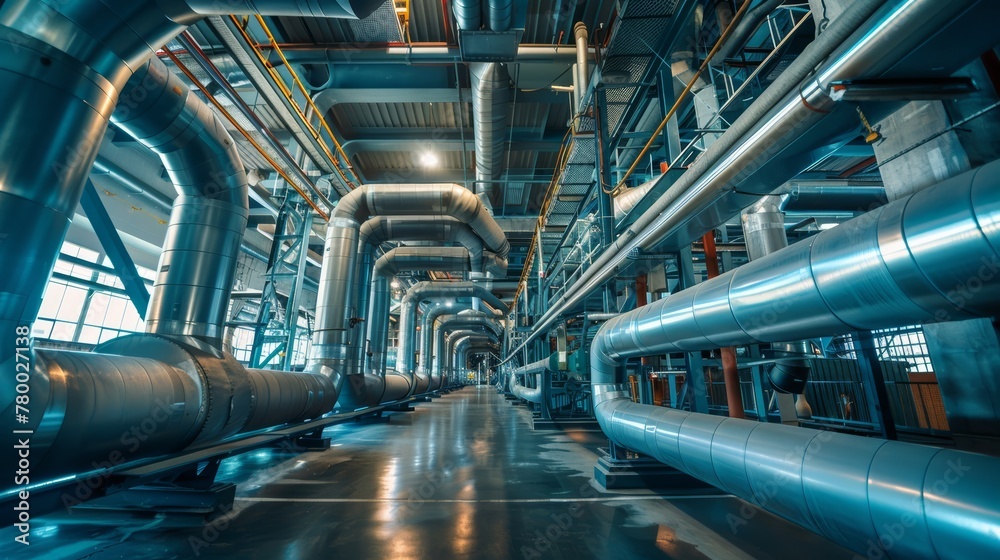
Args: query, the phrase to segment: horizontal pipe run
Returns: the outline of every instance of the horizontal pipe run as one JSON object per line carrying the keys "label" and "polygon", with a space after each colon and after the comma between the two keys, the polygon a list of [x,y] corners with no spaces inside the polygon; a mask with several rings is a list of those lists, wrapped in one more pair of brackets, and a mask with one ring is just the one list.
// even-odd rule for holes
{"label": "horizontal pipe run", "polygon": [[538,336],[545,332],[615,273],[633,249],[653,248],[660,240],[756,171],[824,117],[836,105],[829,93],[829,85],[835,80],[879,75],[909,53],[931,33],[977,2],[970,0],[943,3],[932,0],[854,1],[733,124],[678,180],[675,184],[605,251],[585,272],[569,291],[552,303],[523,342],[508,355],[513,356]]}
{"label": "horizontal pipe run", "polygon": [[[1000,516],[994,484],[987,474],[1000,470],[1000,459],[955,451],[705,415],[632,403],[623,379],[626,358],[765,342],[778,342],[930,322],[994,316],[1000,303],[1000,167],[999,160],[893,202],[794,245],[759,258],[735,270],[608,321],[599,329],[590,350],[595,412],[604,432],[617,444],[651,456],[856,551],[894,558],[964,558],[997,555]],[[902,515],[917,520],[901,541],[887,532]]]}

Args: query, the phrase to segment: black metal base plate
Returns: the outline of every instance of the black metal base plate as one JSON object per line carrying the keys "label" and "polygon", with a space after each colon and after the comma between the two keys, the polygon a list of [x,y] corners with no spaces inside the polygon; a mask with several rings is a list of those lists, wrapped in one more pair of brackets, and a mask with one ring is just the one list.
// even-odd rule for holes
{"label": "black metal base plate", "polygon": [[327,437],[316,437],[304,436],[296,439],[295,442],[297,448],[307,451],[324,451],[330,449],[331,443],[331,438]]}
{"label": "black metal base plate", "polygon": [[178,486],[138,486],[74,506],[70,514],[75,519],[86,522],[99,523],[118,523],[124,518],[133,519],[146,517],[167,518],[159,523],[171,526],[200,525],[233,510],[235,497],[236,485],[232,483],[216,483],[206,489],[197,489]]}
{"label": "black metal base plate", "polygon": [[560,430],[571,431],[600,432],[601,430],[599,425],[595,419],[585,418],[560,418],[544,419],[539,417],[532,420],[532,430]]}
{"label": "black metal base plate", "polygon": [[594,476],[597,482],[606,489],[633,489],[642,488],[660,490],[675,490],[685,491],[696,490],[698,494],[723,494],[723,492],[674,468],[647,457],[628,460],[614,460],[603,447],[599,451],[601,455],[594,469]]}

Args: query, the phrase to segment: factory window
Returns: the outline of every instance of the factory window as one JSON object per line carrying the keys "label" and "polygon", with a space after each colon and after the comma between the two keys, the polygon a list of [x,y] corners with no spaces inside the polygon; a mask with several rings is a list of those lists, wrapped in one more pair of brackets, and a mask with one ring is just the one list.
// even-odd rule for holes
{"label": "factory window", "polygon": [[[143,322],[134,306],[127,297],[117,292],[124,287],[118,277],[87,266],[82,261],[105,267],[111,267],[110,260],[96,252],[65,241],[54,269],[54,275],[46,287],[38,317],[33,326],[33,336],[37,338],[88,344],[98,344],[122,335],[143,330]],[[141,277],[152,279],[155,271],[141,267],[136,268]]]}

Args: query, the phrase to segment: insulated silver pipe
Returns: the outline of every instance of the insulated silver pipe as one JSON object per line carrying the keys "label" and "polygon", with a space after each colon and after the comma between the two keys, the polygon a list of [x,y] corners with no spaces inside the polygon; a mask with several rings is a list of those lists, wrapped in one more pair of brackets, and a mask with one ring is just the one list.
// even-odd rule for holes
{"label": "insulated silver pipe", "polygon": [[178,193],[174,202],[146,319],[146,331],[153,334],[199,337],[220,348],[240,247],[248,216],[248,183],[235,143],[219,119],[191,90],[158,59],[153,58],[135,72],[124,88],[123,95],[134,102],[117,110],[111,118],[119,128],[159,155]]}
{"label": "insulated silver pipe", "polygon": [[830,95],[833,81],[881,75],[958,14],[975,4],[977,0],[960,0],[944,3],[933,0],[857,0],[850,5],[792,64],[665,193],[588,268],[570,290],[550,305],[548,311],[535,323],[533,332],[508,356],[514,356],[527,344],[550,329],[560,318],[611,277],[633,249],[647,249],[720,197],[782,151],[819,121],[836,103]]}
{"label": "insulated silver pipe", "polygon": [[491,31],[496,32],[504,32],[509,30],[512,24],[513,14],[513,0],[487,0],[488,22]]}
{"label": "insulated silver pipe", "polygon": [[574,84],[575,100],[576,105],[571,112],[575,115],[583,110],[581,106],[589,86],[588,82],[590,77],[588,65],[588,41],[589,39],[587,27],[583,22],[577,22],[573,28],[577,54],[577,60],[575,68]]}
{"label": "insulated silver pipe", "polygon": [[307,2],[282,0],[229,0],[222,2],[215,0],[181,0],[199,15],[253,14],[257,13],[275,16],[290,16],[319,18],[364,19],[373,13],[383,4],[385,0],[311,0]]}
{"label": "insulated silver pipe", "polygon": [[[424,314],[421,321],[421,363],[417,371],[419,377],[420,374],[429,374],[433,371],[434,327],[436,320],[446,315],[458,313],[464,309],[470,308],[470,304],[464,304],[452,305],[452,301],[445,305],[438,305],[427,310]],[[503,315],[498,315],[494,316],[498,321]],[[476,312],[481,316],[484,312]]]}
{"label": "insulated silver pipe", "polygon": [[[542,392],[543,372],[548,369],[549,361],[548,357],[512,370],[514,377],[514,385],[511,390],[517,397],[530,402],[536,403],[540,403],[542,399]],[[519,374],[524,376],[531,375],[535,376],[536,381],[535,386],[531,388],[519,385],[516,378]]]}
{"label": "insulated silver pipe", "polygon": [[[856,551],[894,558],[951,558],[994,557],[1000,549],[998,496],[992,474],[1000,470],[1000,458],[778,425],[715,417],[631,403],[624,381],[622,362],[629,357],[764,342],[776,342],[928,322],[994,316],[1000,305],[1000,162],[994,162],[892,203],[701,284],[606,322],[591,346],[591,368],[596,416],[606,434],[616,443],[669,464]],[[908,520],[905,540],[892,533],[900,519]]]}
{"label": "insulated silver pipe", "polygon": [[432,359],[431,376],[431,388],[433,389],[440,384],[444,367],[447,362],[445,344],[445,332],[454,330],[474,328],[481,328],[488,329],[498,337],[502,331],[495,321],[481,312],[467,310],[457,314],[443,316],[434,323],[433,338],[435,352]]}
{"label": "insulated silver pipe", "polygon": [[614,215],[615,220],[618,221],[631,211],[638,203],[642,201],[651,189],[654,188],[665,175],[662,175],[635,187],[627,189],[616,196],[613,201]]}
{"label": "insulated silver pipe", "polygon": [[469,68],[472,85],[472,99],[476,169],[476,193],[483,196],[488,203],[496,202],[496,189],[494,181],[500,179],[503,169],[504,151],[507,134],[508,111],[510,99],[510,78],[506,65],[499,63],[470,63]]}
{"label": "insulated silver pipe", "polygon": [[454,348],[451,384],[457,384],[461,380],[459,373],[465,369],[468,362],[469,355],[473,352],[478,352],[489,351],[496,352],[498,347],[495,338],[492,343],[490,338],[472,334],[470,334],[453,341],[453,350]]}
{"label": "insulated silver pipe", "polygon": [[[462,247],[401,247],[389,251],[377,261],[373,269],[375,280],[372,284],[371,302],[369,312],[368,338],[370,346],[370,366],[366,371],[366,375],[380,377],[386,349],[388,332],[389,287],[389,278],[401,271],[467,271],[470,267],[468,250]],[[407,377],[406,372],[401,372]]]}
{"label": "insulated silver pipe", "polygon": [[478,31],[482,26],[482,9],[481,0],[453,0],[452,5],[456,25],[459,30],[465,30]]}
{"label": "insulated silver pipe", "polygon": [[396,185],[362,186],[352,191],[338,203],[329,222],[317,300],[317,320],[313,338],[313,353],[308,366],[315,371],[334,376],[357,376],[358,379],[347,379],[349,391],[341,391],[342,407],[347,408],[363,407],[367,401],[363,372],[356,368],[348,370],[348,361],[351,354],[347,330],[351,324],[351,310],[346,307],[352,299],[352,280],[355,274],[359,232],[362,223],[373,216],[413,216],[436,215],[451,216],[470,226],[483,241],[485,247],[505,259],[509,252],[509,244],[503,231],[473,193],[455,184],[427,184],[423,185]]}
{"label": "insulated silver pipe", "polygon": [[528,375],[519,373],[515,370],[512,374],[513,382],[511,392],[517,397],[523,400],[533,403],[540,403],[542,400],[542,374],[538,373],[534,374],[535,382],[535,387],[529,387],[521,385],[518,380],[518,375]]}
{"label": "insulated silver pipe", "polygon": [[405,373],[411,373],[415,371],[415,347],[416,333],[415,329],[416,313],[421,301],[437,298],[445,298],[453,300],[460,298],[469,297],[480,299],[495,309],[499,310],[505,317],[509,312],[507,306],[498,298],[481,285],[470,282],[435,282],[423,281],[411,287],[401,301],[399,326],[399,352],[397,356],[397,368]]}
{"label": "insulated silver pipe", "polygon": [[449,383],[454,381],[457,371],[465,367],[464,363],[459,365],[458,360],[459,355],[458,348],[458,344],[463,340],[473,337],[489,338],[494,341],[499,341],[499,335],[484,327],[471,327],[460,330],[452,331],[444,337],[444,350],[442,362],[441,383],[440,388],[446,387]]}
{"label": "insulated silver pipe", "polygon": [[[376,324],[387,314],[386,310],[372,316],[369,305],[387,308],[388,302],[373,302],[370,294],[377,290],[381,293],[387,293],[388,287],[380,284],[383,279],[372,282],[374,254],[377,247],[386,241],[435,241],[460,244],[469,251],[469,270],[480,271],[484,268],[498,274],[505,274],[507,261],[489,253],[491,257],[484,260],[483,241],[468,225],[450,216],[424,216],[402,217],[379,216],[366,221],[361,227],[359,233],[359,248],[354,285],[350,291],[354,300],[348,307],[356,317],[365,320],[367,327],[368,340],[375,340],[387,326]],[[369,371],[373,368],[363,366],[365,345],[362,339],[362,329],[350,329],[348,343],[354,350],[351,363],[347,365],[349,371]],[[373,369],[380,370],[380,364],[375,363]]]}
{"label": "insulated silver pipe", "polygon": [[[199,252],[189,234],[177,233],[180,221],[203,219],[220,228],[205,239],[210,248],[230,247],[232,225],[246,218],[241,164],[228,158],[232,142],[207,107],[153,63],[154,50],[200,18],[194,2],[125,0],[39,2],[35,0],[10,0],[0,4],[0,47],[7,50],[0,63],[0,98],[8,113],[0,126],[0,239],[0,260],[5,272],[0,278],[0,364],[14,373],[15,351],[38,312],[42,294],[113,112],[116,121],[127,122],[145,143],[159,151],[184,200],[175,205],[166,247],[175,255],[185,251]],[[253,392],[245,370],[230,356],[217,350],[222,334],[214,311],[228,302],[228,286],[208,296],[217,284],[201,271],[188,270],[198,289],[187,297],[175,290],[185,265],[177,263],[159,272],[147,325],[151,331],[182,335],[171,341],[158,336],[129,336],[100,346],[109,355],[138,351],[130,357],[95,354],[34,352],[30,391],[33,401],[54,403],[33,413],[23,429],[35,431],[33,449],[47,448],[45,463],[33,460],[33,471],[50,474],[85,469],[95,457],[105,461],[113,451],[122,451],[122,460],[132,460],[223,438],[240,430],[249,418]],[[157,431],[146,440],[150,445],[133,446],[120,439],[125,431],[150,418],[157,422]],[[14,417],[14,383],[0,387],[0,407]],[[276,3],[224,7],[227,13],[265,13]],[[233,272],[213,261],[214,275],[231,280]],[[202,209],[178,209],[193,197],[202,198]],[[301,10],[282,2],[284,12],[301,14]],[[186,130],[175,121],[187,118]],[[211,345],[188,334],[215,342]]]}

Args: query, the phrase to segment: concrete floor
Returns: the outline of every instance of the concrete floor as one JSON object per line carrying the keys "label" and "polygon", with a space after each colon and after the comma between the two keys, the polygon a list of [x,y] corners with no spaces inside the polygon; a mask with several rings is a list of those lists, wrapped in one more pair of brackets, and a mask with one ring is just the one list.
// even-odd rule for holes
{"label": "concrete floor", "polygon": [[205,527],[170,527],[170,521],[159,519],[96,524],[73,519],[41,518],[33,526],[31,547],[14,543],[12,529],[1,531],[0,557],[59,559],[231,558],[252,559],[374,558],[399,560],[425,558],[532,558],[580,560],[594,558],[751,559],[850,559],[851,552],[732,497],[704,495],[659,496],[649,491],[602,492],[592,481],[596,447],[607,445],[600,433],[532,432],[526,409],[511,406],[491,387],[470,387],[419,406],[415,412],[393,414],[389,423],[351,423],[326,430],[334,443],[330,451],[295,454],[278,451],[259,451],[224,461],[219,479],[239,483],[235,512]]}

